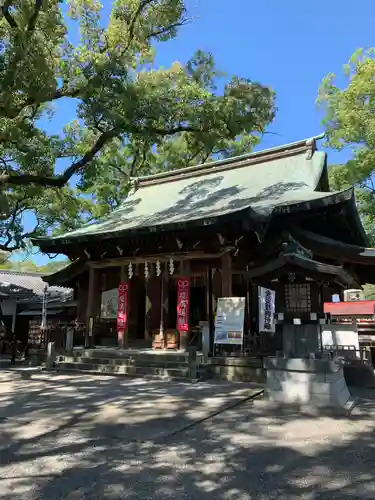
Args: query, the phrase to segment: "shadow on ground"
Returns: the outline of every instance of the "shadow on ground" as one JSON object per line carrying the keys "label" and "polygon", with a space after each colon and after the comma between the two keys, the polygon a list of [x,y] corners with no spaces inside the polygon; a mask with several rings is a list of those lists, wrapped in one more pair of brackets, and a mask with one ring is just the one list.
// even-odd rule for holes
{"label": "shadow on ground", "polygon": [[375,499],[374,463],[375,459],[375,391],[357,392],[361,402],[351,417],[333,418],[326,416],[314,417],[288,411],[276,413],[265,405],[250,402],[226,411],[183,432],[171,435],[176,430],[243,396],[246,385],[230,384],[202,384],[196,385],[103,377],[71,376],[36,374],[29,379],[18,379],[8,374],[0,380],[0,494],[9,500],[108,499],[243,499],[315,500],[320,499]]}

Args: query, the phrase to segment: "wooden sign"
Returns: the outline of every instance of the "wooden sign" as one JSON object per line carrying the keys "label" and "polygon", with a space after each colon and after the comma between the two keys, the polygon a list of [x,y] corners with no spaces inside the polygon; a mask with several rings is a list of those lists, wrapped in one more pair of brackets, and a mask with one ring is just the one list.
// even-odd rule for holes
{"label": "wooden sign", "polygon": [[176,329],[180,332],[187,332],[189,329],[189,317],[190,295],[190,280],[189,276],[184,278],[179,278],[177,281],[177,322]]}

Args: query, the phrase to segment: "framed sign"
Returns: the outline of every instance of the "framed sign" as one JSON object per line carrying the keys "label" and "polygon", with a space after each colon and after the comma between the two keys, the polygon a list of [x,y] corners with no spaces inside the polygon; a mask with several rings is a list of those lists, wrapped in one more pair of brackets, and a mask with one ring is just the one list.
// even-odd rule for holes
{"label": "framed sign", "polygon": [[106,319],[117,319],[118,293],[118,288],[113,289],[102,292],[101,297],[101,318]]}
{"label": "framed sign", "polygon": [[180,332],[185,332],[189,330],[189,318],[190,296],[190,280],[189,276],[184,278],[179,278],[177,281],[177,322],[176,329]]}
{"label": "framed sign", "polygon": [[217,305],[217,309],[215,321],[215,331],[214,344],[223,344],[242,345],[243,341],[243,335],[245,311],[245,297],[230,297],[226,298],[218,298]]}

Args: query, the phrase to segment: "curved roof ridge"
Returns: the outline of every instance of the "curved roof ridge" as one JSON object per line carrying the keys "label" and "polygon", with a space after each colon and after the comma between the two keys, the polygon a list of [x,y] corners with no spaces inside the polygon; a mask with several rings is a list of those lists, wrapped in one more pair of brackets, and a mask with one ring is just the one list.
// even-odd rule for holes
{"label": "curved roof ridge", "polygon": [[274,147],[258,151],[255,151],[232,157],[200,164],[158,173],[145,176],[133,177],[131,179],[136,188],[140,187],[144,184],[152,183],[165,182],[179,178],[185,174],[191,174],[198,175],[220,167],[225,170],[238,167],[237,163],[249,160],[261,159],[265,161],[269,155],[275,158],[289,151],[292,153],[299,149],[303,152],[308,150],[317,151],[316,141],[324,138],[325,133],[313,137]]}
{"label": "curved roof ridge", "polygon": [[43,274],[42,272],[32,271],[13,270],[11,269],[0,269],[0,274],[7,274],[11,276],[13,275],[15,276],[20,275],[18,276],[23,276],[38,277],[43,278]]}

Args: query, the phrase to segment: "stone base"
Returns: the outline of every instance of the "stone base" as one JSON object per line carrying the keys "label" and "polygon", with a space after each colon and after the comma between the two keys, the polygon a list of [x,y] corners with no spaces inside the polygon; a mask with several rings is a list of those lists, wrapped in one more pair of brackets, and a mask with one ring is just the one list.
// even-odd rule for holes
{"label": "stone base", "polygon": [[266,399],[266,394],[264,398],[254,401],[254,404],[257,409],[265,414],[269,415],[273,414],[279,416],[286,416],[295,415],[314,418],[323,416],[334,417],[349,417],[356,406],[356,400],[350,398],[346,404],[342,407],[336,406],[315,406],[312,404],[303,404],[279,402],[271,401]]}
{"label": "stone base", "polygon": [[261,360],[256,358],[214,357],[207,360],[206,369],[207,377],[229,381],[256,382],[265,383],[265,372]]}
{"label": "stone base", "polygon": [[297,405],[306,407],[329,408],[335,408],[347,412],[354,404],[345,381],[342,367],[336,360],[322,359],[282,358],[267,358],[264,364],[267,375],[265,398],[272,403]]}

